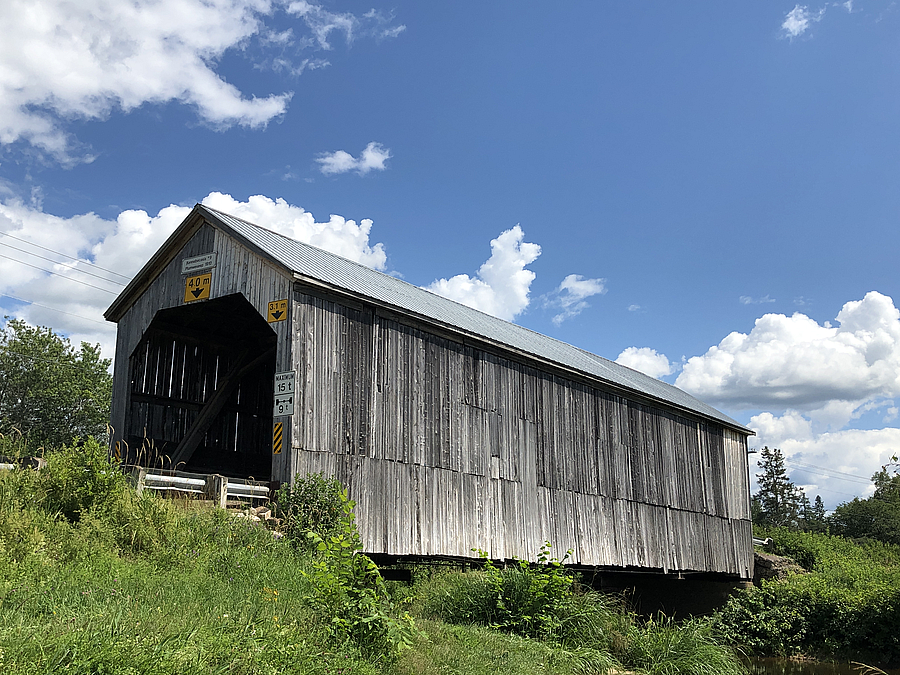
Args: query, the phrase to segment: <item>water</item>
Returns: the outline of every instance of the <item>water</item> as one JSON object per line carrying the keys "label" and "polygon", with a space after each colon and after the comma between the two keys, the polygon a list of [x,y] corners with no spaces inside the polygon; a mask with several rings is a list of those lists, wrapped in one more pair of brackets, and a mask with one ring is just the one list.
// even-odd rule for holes
{"label": "water", "polygon": [[[749,663],[749,670],[752,675],[873,675],[879,671],[868,671],[863,667],[847,663],[840,663],[836,664],[828,663],[802,662],[773,658],[752,658]],[[893,669],[884,671],[890,675],[900,675],[900,670]]]}

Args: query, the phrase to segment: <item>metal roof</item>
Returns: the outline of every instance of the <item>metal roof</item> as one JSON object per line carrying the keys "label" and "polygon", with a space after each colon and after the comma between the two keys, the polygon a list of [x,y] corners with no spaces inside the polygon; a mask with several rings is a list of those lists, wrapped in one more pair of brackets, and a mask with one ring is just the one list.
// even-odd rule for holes
{"label": "metal roof", "polygon": [[586,374],[649,398],[658,400],[715,420],[748,434],[752,431],[705,403],[676,387],[553,338],[471,308],[389,275],[205,206],[198,205],[197,210],[213,224],[231,231],[295,274],[368,298],[438,324],[462,331]]}

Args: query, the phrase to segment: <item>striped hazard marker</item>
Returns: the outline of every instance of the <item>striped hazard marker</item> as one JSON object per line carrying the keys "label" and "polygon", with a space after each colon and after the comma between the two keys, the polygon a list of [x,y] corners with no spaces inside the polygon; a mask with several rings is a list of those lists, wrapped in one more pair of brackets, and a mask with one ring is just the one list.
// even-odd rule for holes
{"label": "striped hazard marker", "polygon": [[283,422],[278,422],[274,424],[273,433],[273,454],[281,454],[283,445]]}

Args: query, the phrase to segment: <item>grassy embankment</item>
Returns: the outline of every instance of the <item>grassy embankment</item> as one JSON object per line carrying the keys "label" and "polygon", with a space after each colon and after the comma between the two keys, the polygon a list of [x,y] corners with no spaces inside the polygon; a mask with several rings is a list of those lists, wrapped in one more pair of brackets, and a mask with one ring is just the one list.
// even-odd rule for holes
{"label": "grassy embankment", "polygon": [[827,659],[845,659],[896,666],[900,663],[900,547],[873,541],[853,541],[839,537],[777,529],[758,531],[758,536],[768,536],[774,539],[774,553],[792,558],[808,572],[792,575],[788,579],[764,581],[760,586],[735,594],[719,614],[719,629],[733,642],[756,654],[787,656],[803,655]]}
{"label": "grassy embankment", "polygon": [[86,447],[53,453],[45,470],[0,471],[0,672],[10,675],[30,673],[141,674],[396,673],[406,675],[437,673],[493,674],[638,672],[727,674],[743,672],[731,652],[719,646],[707,621],[676,625],[667,621],[642,622],[606,597],[579,591],[558,565],[463,573],[418,573],[414,586],[386,586],[366,557],[355,554],[357,539],[346,499],[330,505],[336,516],[321,537],[297,536],[302,527],[285,527],[289,535],[277,541],[267,529],[212,508],[196,508],[147,495],[138,496],[108,463],[101,447],[89,442]]}

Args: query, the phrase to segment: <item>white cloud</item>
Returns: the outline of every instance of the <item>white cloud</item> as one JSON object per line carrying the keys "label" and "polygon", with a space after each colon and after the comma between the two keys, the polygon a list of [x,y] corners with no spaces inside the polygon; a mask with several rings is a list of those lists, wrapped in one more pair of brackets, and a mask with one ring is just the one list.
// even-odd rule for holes
{"label": "white cloud", "polygon": [[756,299],[750,296],[739,296],[739,302],[746,305],[753,304],[763,304],[774,303],[776,300],[767,295]]}
{"label": "white cloud", "polygon": [[[90,213],[64,219],[45,213],[38,207],[11,198],[0,202],[0,230],[17,238],[0,235],[0,254],[57,272],[63,276],[56,276],[5,258],[0,258],[0,314],[17,315],[33,324],[50,326],[77,341],[100,342],[105,357],[112,357],[115,341],[115,326],[104,321],[102,315],[129,278],[137,272],[190,211],[189,207],[170,205],[152,216],[141,210],[125,210],[112,221]],[[222,193],[212,193],[203,200],[205,204],[375,268],[383,269],[387,261],[382,243],[370,244],[371,219],[358,223],[333,214],[327,222],[317,222],[312,214],[281,199],[253,196],[244,203]],[[82,260],[76,262],[19,241],[24,240]],[[75,270],[27,255],[24,250],[61,261]],[[102,282],[87,272],[109,279]],[[9,296],[29,301],[23,303]]]}
{"label": "white cloud", "polygon": [[630,347],[622,351],[615,360],[615,362],[641,372],[657,379],[671,374],[675,371],[675,367],[664,354],[659,353],[653,349],[645,347],[640,348]]}
{"label": "white cloud", "polygon": [[630,312],[636,312],[640,310],[641,310],[641,306],[637,304],[632,304],[628,306],[627,310]]}
{"label": "white cloud", "polygon": [[[92,159],[65,130],[71,120],[103,120],[116,110],[128,112],[144,104],[177,102],[194,107],[201,120],[217,129],[237,125],[260,128],[284,113],[293,93],[286,92],[260,97],[246,95],[216,72],[217,61],[229,50],[243,50],[255,38],[264,49],[276,47],[281,55],[269,65],[286,65],[286,48],[330,50],[329,37],[336,30],[344,33],[349,44],[358,33],[383,37],[388,27],[383,15],[359,16],[329,12],[311,3],[280,0],[135,0],[131,2],[108,2],[104,0],[10,0],[0,3],[0,23],[4,28],[0,48],[0,145],[22,142],[65,164]],[[292,30],[273,32],[264,23],[282,8],[303,23],[312,35],[296,38]],[[325,66],[325,61],[306,58],[300,69]]]}
{"label": "white cloud", "polygon": [[240,202],[229,195],[214,192],[203,199],[203,204],[273,230],[299,241],[310,244],[375,269],[384,270],[387,259],[383,243],[370,244],[369,237],[373,223],[371,219],[364,219],[357,223],[332,214],[327,222],[317,222],[312,214],[301,207],[292,205],[280,198],[274,200],[260,195],[252,196],[245,202]]}
{"label": "white cloud", "polygon": [[[752,417],[749,426],[757,432],[758,437],[750,439],[753,447],[779,447],[786,458],[786,470],[795,484],[802,485],[811,499],[818,493],[830,508],[859,494],[866,495],[871,493],[870,477],[887,463],[900,445],[900,428],[870,429],[848,429],[815,434],[813,427],[805,417],[796,411],[789,410],[782,417],[766,412]],[[751,474],[755,474],[759,469],[751,462]]]}
{"label": "white cloud", "polygon": [[524,231],[517,225],[503,232],[491,242],[492,256],[480,267],[475,278],[462,274],[446,279],[437,279],[425,288],[433,292],[484,312],[506,320],[512,320],[528,306],[530,286],[536,275],[525,267],[536,260],[542,251],[538,244],[524,242]]}
{"label": "white cloud", "polygon": [[796,313],[789,317],[781,314],[767,314],[757,320],[750,334],[734,332],[704,354],[688,360],[676,382],[678,386],[703,399],[729,407],[741,409],[790,408],[821,413],[824,417],[849,418],[847,413],[872,400],[900,395],[900,315],[891,298],[872,290],[861,301],[847,302],[835,318],[840,327],[832,327],[830,323],[820,325],[804,314]]}
{"label": "white cloud", "polygon": [[357,158],[342,150],[323,154],[316,160],[320,165],[321,172],[326,175],[333,175],[356,171],[359,175],[364,175],[373,170],[382,171],[386,169],[385,162],[392,157],[389,149],[383,147],[380,143],[370,142]]}
{"label": "white cloud", "polygon": [[821,20],[825,14],[826,8],[811,12],[807,6],[802,6],[798,4],[792,10],[787,13],[783,22],[781,28],[785,36],[791,39],[798,37],[804,33],[809,29],[811,22],[817,22]]}
{"label": "white cloud", "polygon": [[591,279],[575,274],[567,275],[557,288],[551,293],[544,297],[544,306],[561,309],[561,312],[552,318],[553,323],[558,326],[567,319],[576,316],[590,306],[585,300],[593,295],[606,294],[605,279],[597,278]]}

